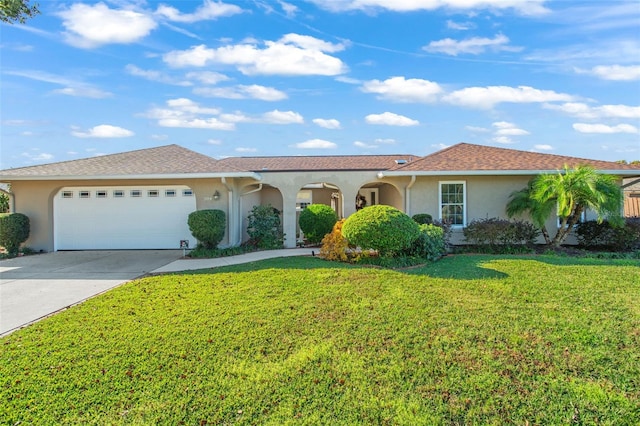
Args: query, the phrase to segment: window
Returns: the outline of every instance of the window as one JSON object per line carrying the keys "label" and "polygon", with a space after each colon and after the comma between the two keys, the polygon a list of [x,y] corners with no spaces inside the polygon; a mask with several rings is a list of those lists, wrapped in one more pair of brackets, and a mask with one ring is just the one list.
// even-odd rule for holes
{"label": "window", "polygon": [[113,193],[113,197],[116,198],[123,198],[124,196],[124,191],[122,190],[114,190]]}
{"label": "window", "polygon": [[96,198],[107,198],[107,191],[105,190],[100,190],[96,191]]}
{"label": "window", "polygon": [[73,191],[63,191],[62,194],[62,198],[73,198]]}
{"label": "window", "polygon": [[79,198],[90,198],[90,191],[79,191]]}
{"label": "window", "polygon": [[165,197],[175,197],[176,195],[176,191],[172,189],[168,189],[166,190],[165,191]]}
{"label": "window", "polygon": [[190,189],[184,189],[182,192],[182,194],[183,196],[188,197],[193,196],[193,191]]}
{"label": "window", "polygon": [[141,191],[139,190],[131,190],[130,192],[130,196],[133,197],[141,197]]}
{"label": "window", "polygon": [[158,197],[159,195],[159,191],[157,190],[148,190],[148,194],[147,192],[148,197]]}
{"label": "window", "polygon": [[440,209],[440,219],[445,222],[447,222],[454,226],[466,226],[466,185],[464,181],[445,181],[440,183],[439,189]]}

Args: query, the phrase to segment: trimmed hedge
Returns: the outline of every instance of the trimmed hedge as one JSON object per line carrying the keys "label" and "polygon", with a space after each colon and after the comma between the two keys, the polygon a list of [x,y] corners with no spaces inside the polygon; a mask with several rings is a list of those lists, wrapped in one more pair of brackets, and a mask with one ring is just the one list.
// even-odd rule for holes
{"label": "trimmed hedge", "polygon": [[338,220],[338,217],[334,210],[329,206],[324,204],[313,204],[301,211],[299,218],[299,225],[306,238],[310,243],[315,244],[320,243],[326,234],[330,233],[333,227]]}
{"label": "trimmed hedge", "polygon": [[577,224],[575,231],[577,240],[579,244],[587,248],[607,248],[617,250],[628,250],[640,247],[640,217],[625,218],[625,224],[621,227],[614,227],[607,220],[600,223],[596,221],[589,221]]}
{"label": "trimmed hedge", "polygon": [[408,256],[414,256],[433,261],[438,259],[443,256],[446,252],[445,234],[443,228],[439,226],[431,224],[421,224],[419,227],[420,233],[418,237],[404,253]]}
{"label": "trimmed hedge", "polygon": [[407,215],[399,210],[390,206],[382,205],[373,205],[362,209],[351,215],[345,222],[342,228],[342,234],[352,245],[359,246],[362,250],[370,249],[377,250],[381,256],[391,256],[395,253],[409,248],[420,235],[419,225]]}
{"label": "trimmed hedge", "polygon": [[18,254],[20,245],[28,239],[30,232],[30,223],[29,219],[26,215],[19,213],[14,213],[0,216],[0,245],[6,249],[9,257],[13,257]]}
{"label": "trimmed hedge", "polygon": [[539,229],[529,222],[519,221],[514,221],[497,218],[486,218],[472,221],[463,231],[465,239],[472,244],[478,245],[501,246],[510,246],[533,245],[540,233]]}
{"label": "trimmed hedge", "polygon": [[206,249],[215,249],[222,240],[224,236],[226,227],[226,216],[224,211],[215,209],[193,211],[188,217],[188,226],[193,236],[199,241],[199,245]]}

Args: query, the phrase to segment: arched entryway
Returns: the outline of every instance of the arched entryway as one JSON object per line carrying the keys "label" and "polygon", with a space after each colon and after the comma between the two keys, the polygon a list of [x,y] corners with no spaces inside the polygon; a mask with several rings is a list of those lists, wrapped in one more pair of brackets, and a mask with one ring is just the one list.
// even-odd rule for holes
{"label": "arched entryway", "polygon": [[391,206],[403,211],[403,200],[401,192],[397,187],[391,184],[382,182],[371,182],[361,186],[354,201],[356,211],[367,206],[381,204]]}

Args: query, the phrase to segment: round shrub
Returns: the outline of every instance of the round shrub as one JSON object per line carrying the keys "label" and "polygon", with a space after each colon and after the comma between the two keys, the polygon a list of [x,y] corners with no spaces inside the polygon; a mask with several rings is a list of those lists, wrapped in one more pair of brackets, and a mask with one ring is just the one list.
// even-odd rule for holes
{"label": "round shrub", "polygon": [[209,209],[205,210],[200,210],[192,212],[188,217],[188,226],[193,236],[198,240],[200,245],[206,249],[215,249],[222,240],[224,236],[226,227],[226,219],[225,212],[221,210]]}
{"label": "round shrub", "polygon": [[300,213],[299,220],[300,229],[302,230],[306,238],[310,243],[315,244],[320,243],[326,234],[330,233],[338,218],[336,213],[330,206],[323,204],[313,204],[310,205]]}
{"label": "round shrub", "polygon": [[362,209],[350,216],[345,222],[342,229],[342,233],[349,243],[364,249],[373,249],[378,251],[381,256],[391,256],[396,252],[409,248],[420,234],[419,225],[406,214],[390,206],[382,205],[374,205]]}
{"label": "round shrub", "polygon": [[444,231],[441,227],[431,224],[419,224],[420,233],[418,237],[409,248],[405,250],[405,255],[418,257],[433,261],[438,259],[446,253],[446,248]]}
{"label": "round shrub", "polygon": [[13,257],[18,254],[20,245],[28,239],[30,232],[30,223],[29,219],[25,214],[18,213],[11,214],[0,216],[0,245],[6,249],[9,256]]}
{"label": "round shrub", "polygon": [[284,235],[280,218],[281,212],[270,204],[253,207],[248,217],[247,232],[250,238],[246,245],[265,250],[278,249],[282,248],[284,243]]}

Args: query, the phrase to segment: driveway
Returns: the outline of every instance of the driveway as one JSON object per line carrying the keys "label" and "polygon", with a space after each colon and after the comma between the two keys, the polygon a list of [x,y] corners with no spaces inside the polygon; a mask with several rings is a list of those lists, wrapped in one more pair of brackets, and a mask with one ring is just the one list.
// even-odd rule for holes
{"label": "driveway", "polygon": [[182,250],[119,250],[117,251],[64,251],[21,257],[0,261],[0,336],[115,287],[174,261],[182,256]]}

